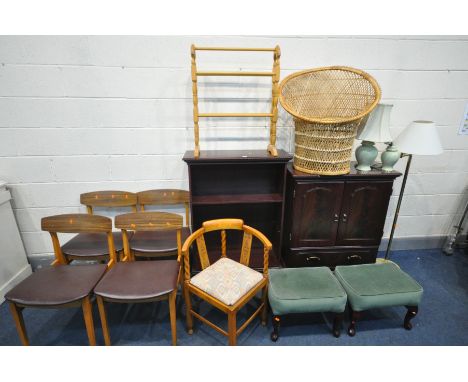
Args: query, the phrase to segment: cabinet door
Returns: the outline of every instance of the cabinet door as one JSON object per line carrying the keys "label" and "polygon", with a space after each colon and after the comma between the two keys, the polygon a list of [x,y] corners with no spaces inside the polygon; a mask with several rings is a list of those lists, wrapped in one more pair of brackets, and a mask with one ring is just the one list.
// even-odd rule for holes
{"label": "cabinet door", "polygon": [[334,245],[337,233],[344,182],[327,182],[307,183],[295,182],[294,189],[293,216],[291,238],[291,245],[294,247],[306,247],[327,246]]}
{"label": "cabinet door", "polygon": [[362,181],[346,181],[345,188],[343,194],[343,201],[336,245],[351,245],[355,246],[374,245],[379,245],[383,234],[384,224],[393,182],[389,181],[374,181],[370,182]]}

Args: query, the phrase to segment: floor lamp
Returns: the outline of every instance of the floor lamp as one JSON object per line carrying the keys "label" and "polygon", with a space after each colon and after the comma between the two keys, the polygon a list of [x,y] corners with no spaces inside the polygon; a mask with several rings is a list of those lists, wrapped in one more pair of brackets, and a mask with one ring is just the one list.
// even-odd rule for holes
{"label": "floor lamp", "polygon": [[401,204],[412,159],[412,155],[438,155],[442,153],[443,149],[440,142],[435,123],[431,121],[424,121],[418,120],[411,123],[393,142],[393,146],[397,148],[401,152],[400,157],[408,157],[402,184],[395,213],[385,256],[385,260],[388,260],[399,214]]}

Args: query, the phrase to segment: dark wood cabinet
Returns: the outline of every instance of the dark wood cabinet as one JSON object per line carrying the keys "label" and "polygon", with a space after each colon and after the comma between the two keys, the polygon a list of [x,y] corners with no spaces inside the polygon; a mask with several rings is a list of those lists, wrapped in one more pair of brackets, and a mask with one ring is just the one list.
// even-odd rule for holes
{"label": "dark wood cabinet", "polygon": [[[223,151],[201,151],[200,156],[195,158],[192,151],[187,151],[183,159],[188,166],[190,188],[192,231],[199,229],[204,221],[221,218],[241,218],[247,224],[259,230],[269,238],[273,245],[273,249],[270,259],[270,266],[280,266],[279,258],[281,245],[284,213],[285,178],[287,164],[291,158],[290,154],[278,149],[278,156],[274,157],[262,150]],[[242,241],[242,233],[230,230],[227,234],[227,248],[229,252],[229,256],[235,260],[239,260]],[[219,258],[220,244],[219,233],[214,232],[205,234],[206,245],[211,262]],[[254,241],[252,246],[250,266],[261,269],[263,265],[263,254],[261,244]],[[200,270],[196,248],[192,248],[192,265],[194,270]]]}
{"label": "dark wood cabinet", "polygon": [[286,209],[282,256],[286,266],[331,266],[375,262],[377,252],[383,233],[385,219],[394,179],[401,174],[397,172],[384,172],[376,169],[365,173],[353,169],[349,174],[337,176],[326,176],[312,175],[296,171],[290,163],[287,167],[286,188]]}

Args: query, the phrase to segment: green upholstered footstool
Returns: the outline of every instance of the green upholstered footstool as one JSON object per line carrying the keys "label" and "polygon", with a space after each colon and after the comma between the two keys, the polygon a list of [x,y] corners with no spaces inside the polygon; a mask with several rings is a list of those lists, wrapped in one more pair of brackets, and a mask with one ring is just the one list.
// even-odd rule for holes
{"label": "green upholstered footstool", "polygon": [[369,309],[396,306],[407,306],[407,313],[404,320],[404,327],[409,331],[412,327],[410,320],[416,316],[423,292],[423,288],[410,276],[404,272],[395,264],[391,262],[385,263],[368,264],[344,266],[337,266],[335,270],[335,275],[346,291],[350,308],[350,325],[348,329],[348,334],[353,337],[356,332],[355,326],[361,312]]}
{"label": "green upholstered footstool", "polygon": [[269,274],[269,286],[268,290],[269,302],[273,312],[273,331],[271,335],[272,341],[277,341],[279,334],[279,328],[281,316],[294,313],[333,312],[335,316],[333,327],[333,333],[335,337],[339,337],[341,323],[346,305],[347,296],[345,292],[328,267],[315,267],[313,268],[292,268],[270,269]]}

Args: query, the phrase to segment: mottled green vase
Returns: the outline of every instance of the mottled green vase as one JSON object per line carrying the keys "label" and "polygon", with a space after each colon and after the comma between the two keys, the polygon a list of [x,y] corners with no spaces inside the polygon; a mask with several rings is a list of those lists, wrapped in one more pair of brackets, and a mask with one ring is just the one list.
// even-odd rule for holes
{"label": "mottled green vase", "polygon": [[360,171],[371,171],[371,166],[374,162],[377,157],[378,153],[378,149],[374,146],[374,142],[367,141],[363,140],[361,145],[356,150],[355,155],[358,163],[356,169]]}
{"label": "mottled green vase", "polygon": [[393,171],[393,167],[398,161],[400,159],[401,153],[396,147],[392,145],[388,145],[386,151],[381,154],[382,167],[382,171],[386,171],[388,172]]}

